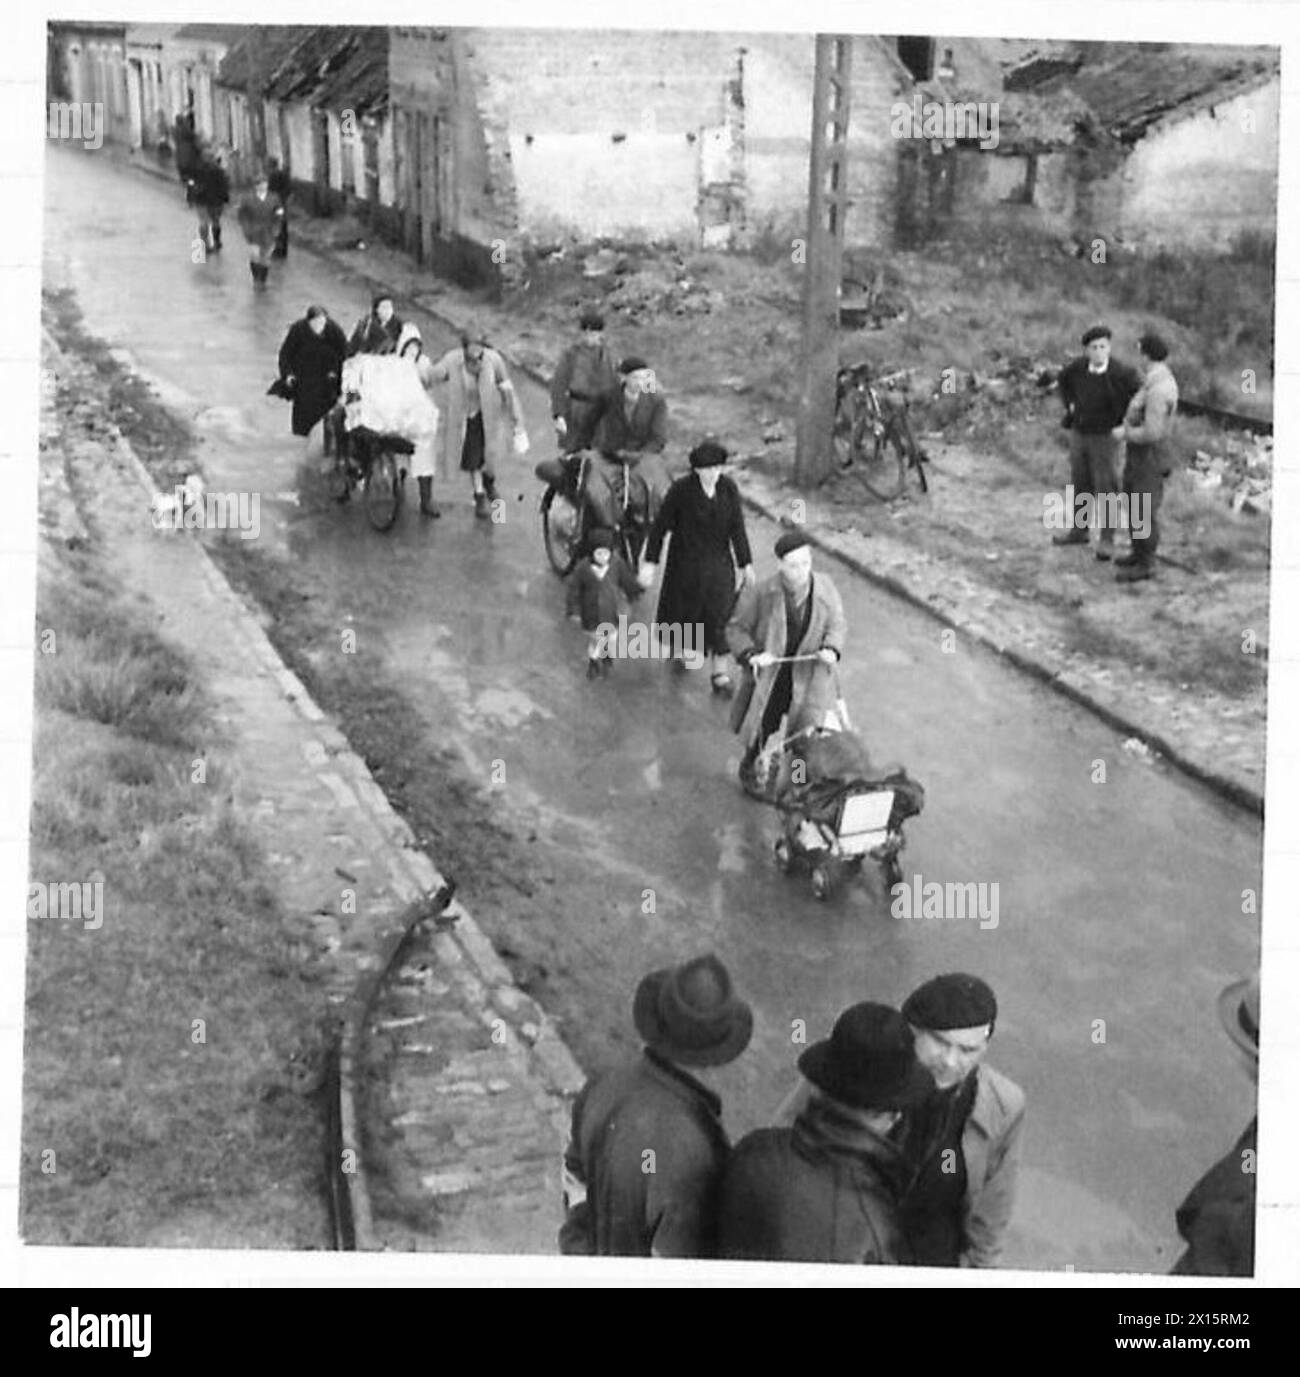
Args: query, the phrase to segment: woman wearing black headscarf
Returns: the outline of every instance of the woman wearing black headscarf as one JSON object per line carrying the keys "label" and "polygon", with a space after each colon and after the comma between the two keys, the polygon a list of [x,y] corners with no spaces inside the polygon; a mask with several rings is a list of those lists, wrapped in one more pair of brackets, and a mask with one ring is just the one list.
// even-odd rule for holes
{"label": "woman wearing black headscarf", "polygon": [[[647,541],[640,577],[643,588],[651,585],[666,537],[671,537],[657,614],[660,627],[702,628],[703,646],[696,648],[711,656],[711,680],[714,691],[729,696],[735,685],[724,664],[728,651],[725,631],[736,597],[736,569],[738,565],[745,587],[754,584],[752,560],[739,493],[734,483],[721,472],[728,452],[715,441],[707,440],[690,452],[691,473],[675,482],[666,495]],[[684,646],[675,646],[675,662],[681,662]]]}
{"label": "woman wearing black headscarf", "polygon": [[320,305],[309,306],[304,317],[291,326],[280,348],[278,363],[281,382],[293,400],[292,427],[294,435],[307,436],[329,411],[339,397],[342,365],[348,353],[348,341],[342,330]]}

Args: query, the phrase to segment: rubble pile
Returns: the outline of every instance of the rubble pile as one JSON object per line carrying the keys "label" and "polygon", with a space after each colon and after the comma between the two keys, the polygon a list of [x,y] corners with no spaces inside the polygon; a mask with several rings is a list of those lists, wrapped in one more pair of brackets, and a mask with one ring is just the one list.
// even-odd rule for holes
{"label": "rubble pile", "polygon": [[1221,443],[1221,452],[1213,453],[1198,449],[1188,460],[1187,467],[1198,489],[1203,492],[1220,495],[1228,502],[1233,512],[1268,516],[1271,512],[1273,456],[1273,436],[1242,433],[1225,436]]}

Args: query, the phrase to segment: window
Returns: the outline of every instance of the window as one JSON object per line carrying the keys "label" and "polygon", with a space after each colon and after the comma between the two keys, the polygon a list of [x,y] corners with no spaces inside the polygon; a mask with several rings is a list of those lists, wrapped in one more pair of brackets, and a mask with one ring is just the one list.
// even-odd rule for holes
{"label": "window", "polygon": [[928,37],[899,37],[897,41],[898,56],[917,81],[927,81],[933,78],[934,70],[935,40]]}

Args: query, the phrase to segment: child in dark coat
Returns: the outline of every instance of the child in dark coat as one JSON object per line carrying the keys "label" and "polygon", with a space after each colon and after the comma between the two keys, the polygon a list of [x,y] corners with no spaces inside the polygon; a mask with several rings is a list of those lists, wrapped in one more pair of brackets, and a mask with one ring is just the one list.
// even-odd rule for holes
{"label": "child in dark coat", "polygon": [[636,598],[642,590],[636,578],[624,559],[613,552],[614,536],[612,531],[603,528],[595,530],[590,539],[590,555],[580,561],[570,576],[565,607],[570,618],[580,622],[588,636],[587,655],[587,678],[610,673],[617,639],[620,588],[628,597]]}

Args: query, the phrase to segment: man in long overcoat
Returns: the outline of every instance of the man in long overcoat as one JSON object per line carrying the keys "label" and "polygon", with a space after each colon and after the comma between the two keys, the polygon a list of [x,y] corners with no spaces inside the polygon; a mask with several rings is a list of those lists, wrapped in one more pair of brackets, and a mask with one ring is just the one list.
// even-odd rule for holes
{"label": "man in long overcoat", "polygon": [[201,156],[192,173],[189,184],[189,200],[198,212],[198,235],[207,252],[219,252],[222,248],[222,234],[221,217],[225,206],[229,200],[229,179],[217,153]]}
{"label": "man in long overcoat", "polygon": [[270,194],[266,175],[260,175],[255,182],[252,192],[241,200],[237,213],[240,226],[247,242],[250,256],[250,271],[255,285],[264,285],[269,275],[270,255],[277,238],[284,211],[277,199]]}
{"label": "man in long overcoat", "polygon": [[645,1044],[641,1056],[586,1083],[573,1105],[571,1138],[564,1157],[566,1219],[559,1236],[561,1253],[699,1258],[714,1255],[717,1189],[730,1144],[721,1122],[721,1100],[699,1077],[738,1058],[750,1042],[754,1018],[750,1006],[735,993],[727,970],[715,956],[707,955],[644,977],[636,992],[632,1019]]}
{"label": "man in long overcoat", "polygon": [[813,572],[808,538],[800,532],[788,531],[774,545],[779,564],[777,573],[742,593],[726,631],[732,653],[751,674],[735,699],[731,721],[745,744],[739,779],[748,793],[767,799],[774,781],[759,779],[754,766],[762,751],[772,752],[784,724],[784,736],[827,725],[828,715],[839,721],[840,692],[837,669],[848,631],[839,592],[827,574]]}
{"label": "man in long overcoat", "polygon": [[907,1179],[907,1162],[890,1136],[902,1113],[933,1093],[933,1081],[916,1059],[910,1030],[897,1010],[875,1003],[860,1003],[842,1013],[829,1037],[806,1049],[798,1063],[812,1090],[791,1126],[755,1130],[736,1145],[723,1175],[719,1208],[719,1256],[730,1259],[866,1264],[908,1263],[912,1261],[898,1210]]}

